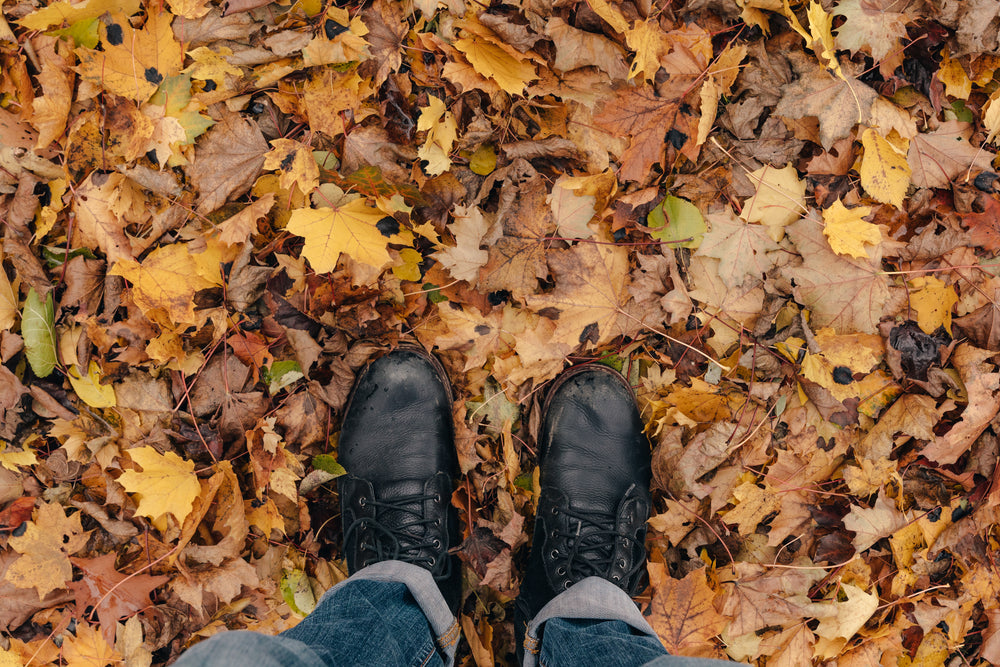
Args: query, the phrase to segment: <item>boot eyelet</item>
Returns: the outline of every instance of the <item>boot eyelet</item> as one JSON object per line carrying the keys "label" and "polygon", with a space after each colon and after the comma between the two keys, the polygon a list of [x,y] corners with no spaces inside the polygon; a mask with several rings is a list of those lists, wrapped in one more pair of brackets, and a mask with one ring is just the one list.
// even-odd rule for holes
{"label": "boot eyelet", "polygon": [[563,582],[563,587],[562,585],[563,590],[567,590],[570,587],[571,583],[569,580],[567,580]]}
{"label": "boot eyelet", "polygon": [[435,503],[440,503],[442,499],[440,493],[435,493],[434,497],[433,499]]}
{"label": "boot eyelet", "polygon": [[362,496],[358,499],[358,506],[364,508],[362,507],[366,507],[367,503],[365,498],[366,497]]}
{"label": "boot eyelet", "polygon": [[624,558],[620,558],[617,564],[618,566],[619,567],[623,569],[627,568],[627,562]]}
{"label": "boot eyelet", "polygon": [[433,522],[433,526],[436,527],[441,527],[442,523],[442,520],[439,518]]}
{"label": "boot eyelet", "polygon": [[553,549],[550,553],[550,558],[554,559],[558,558],[559,554],[559,553],[557,549]]}
{"label": "boot eyelet", "polygon": [[566,568],[563,566],[559,566],[556,570],[557,575],[562,576],[566,575]]}
{"label": "boot eyelet", "polygon": [[550,509],[550,514],[552,515],[556,515],[558,511],[556,506],[552,506]]}
{"label": "boot eyelet", "polygon": [[617,574],[615,574],[610,578],[614,581],[619,581],[621,580],[621,576]]}
{"label": "boot eyelet", "polygon": [[440,549],[442,545],[440,539],[435,539],[432,544],[433,548],[436,549]]}

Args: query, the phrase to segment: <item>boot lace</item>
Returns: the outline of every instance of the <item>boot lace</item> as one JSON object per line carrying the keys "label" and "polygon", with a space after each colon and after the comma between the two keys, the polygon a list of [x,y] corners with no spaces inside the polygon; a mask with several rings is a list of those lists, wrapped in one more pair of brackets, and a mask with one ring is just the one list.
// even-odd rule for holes
{"label": "boot lace", "polygon": [[[562,514],[569,518],[570,530],[558,530],[553,534],[562,541],[561,546],[552,549],[550,556],[556,563],[556,574],[561,577],[569,575],[563,585],[567,588],[571,584],[590,576],[597,576],[623,587],[630,586],[632,578],[643,566],[644,545],[635,538],[616,529],[617,513],[591,510],[576,511],[568,507],[552,507],[553,514]],[[614,560],[615,547],[623,542],[628,555]],[[612,572],[616,566],[621,572]]]}
{"label": "boot lace", "polygon": [[447,577],[450,559],[440,558],[443,545],[435,530],[429,532],[428,528],[441,528],[442,519],[425,517],[423,507],[425,501],[441,502],[440,494],[433,493],[401,496],[390,501],[364,498],[358,501],[362,507],[372,506],[375,511],[375,517],[361,517],[354,520],[344,532],[344,543],[350,544],[352,538],[357,537],[359,551],[371,554],[363,561],[362,566],[386,560],[398,560],[420,566],[432,571],[436,579]]}

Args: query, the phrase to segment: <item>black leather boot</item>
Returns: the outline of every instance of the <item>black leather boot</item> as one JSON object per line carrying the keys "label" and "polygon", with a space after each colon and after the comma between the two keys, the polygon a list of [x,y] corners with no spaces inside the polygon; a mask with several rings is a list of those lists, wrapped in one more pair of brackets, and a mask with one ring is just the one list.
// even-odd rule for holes
{"label": "black leather boot", "polygon": [[383,560],[401,560],[430,570],[454,613],[460,599],[460,565],[449,549],[460,542],[457,513],[450,503],[457,466],[452,418],[452,396],[449,382],[441,364],[431,355],[417,347],[401,347],[369,364],[358,376],[345,410],[339,442],[339,460],[348,473],[337,479],[343,520],[344,554],[350,573]]}
{"label": "black leather boot", "polygon": [[555,596],[588,576],[602,577],[634,596],[646,583],[644,538],[650,510],[651,453],[631,388],[620,374],[604,365],[594,364],[570,369],[557,378],[544,403],[538,445],[541,490],[527,569],[515,607],[515,627],[520,660],[527,623]]}

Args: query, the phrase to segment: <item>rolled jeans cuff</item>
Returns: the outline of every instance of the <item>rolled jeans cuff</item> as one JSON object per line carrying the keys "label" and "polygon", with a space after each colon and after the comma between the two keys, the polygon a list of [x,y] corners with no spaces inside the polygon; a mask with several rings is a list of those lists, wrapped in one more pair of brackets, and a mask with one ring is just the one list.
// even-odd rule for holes
{"label": "rolled jeans cuff", "polygon": [[525,642],[524,667],[535,667],[541,646],[541,636],[544,624],[553,618],[596,620],[615,620],[624,622],[639,634],[657,639],[657,634],[642,615],[637,606],[627,593],[602,577],[591,576],[582,580],[549,601],[528,624]]}
{"label": "rolled jeans cuff", "polygon": [[460,628],[431,573],[422,567],[396,560],[376,562],[358,571],[326,592],[324,598],[331,595],[339,588],[346,585],[353,580],[367,580],[404,583],[426,617],[435,639],[436,644],[446,667],[453,666],[460,633]]}

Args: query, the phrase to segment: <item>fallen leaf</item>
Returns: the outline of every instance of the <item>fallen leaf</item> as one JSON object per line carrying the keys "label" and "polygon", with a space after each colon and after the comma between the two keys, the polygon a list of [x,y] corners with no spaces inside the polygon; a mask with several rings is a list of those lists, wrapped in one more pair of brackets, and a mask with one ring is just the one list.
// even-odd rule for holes
{"label": "fallen leaf", "polygon": [[916,135],[911,141],[907,155],[907,160],[912,170],[912,183],[918,187],[938,188],[948,187],[955,178],[969,179],[974,172],[990,169],[995,154],[983,149],[972,146],[969,142],[973,130],[970,124],[954,120],[943,122],[935,131]]}
{"label": "fallen leaf", "polygon": [[239,114],[228,113],[208,131],[195,150],[195,158],[185,171],[200,195],[197,208],[199,213],[209,213],[217,209],[230,198],[244,193],[249,189],[260,172],[268,146],[256,122],[242,118]]}
{"label": "fallen leaf", "polygon": [[157,520],[169,512],[181,524],[191,511],[193,501],[201,492],[201,487],[194,472],[194,462],[183,460],[173,452],[161,454],[151,447],[146,446],[131,449],[127,451],[129,458],[143,470],[126,470],[117,481],[130,493],[134,494],[138,504],[136,513]]}
{"label": "fallen leaf", "polygon": [[985,360],[993,356],[992,352],[978,349],[966,343],[961,343],[952,354],[952,363],[960,375],[968,396],[968,402],[962,414],[962,419],[943,435],[936,437],[921,451],[921,455],[942,465],[954,464],[971,446],[988,425],[1000,409],[1000,373],[991,371]]}
{"label": "fallen leaf", "polygon": [[166,582],[170,578],[163,576],[152,576],[144,574],[123,575],[115,569],[116,554],[107,554],[94,558],[72,558],[72,563],[84,574],[81,579],[69,585],[75,596],[78,609],[93,608],[99,619],[104,640],[110,644],[113,643],[115,626],[118,621],[143,609],[151,604],[149,594],[155,589]]}
{"label": "fallen leaf", "polygon": [[384,235],[378,225],[386,216],[380,211],[368,205],[364,199],[358,198],[345,204],[336,206],[293,210],[286,229],[290,232],[305,238],[304,255],[314,270],[321,273],[334,271],[341,253],[346,253],[356,260],[377,269],[382,268],[392,260],[386,250],[386,244],[398,228],[398,223]]}
{"label": "fallen leaf", "polygon": [[805,197],[806,183],[798,178],[797,172],[790,164],[780,169],[769,166],[765,166],[748,174],[749,179],[756,189],[755,195],[745,202],[740,217],[748,222],[765,224],[772,241],[778,242],[784,237],[784,227],[801,218],[805,210]]}
{"label": "fallen leaf", "polygon": [[827,238],[833,251],[839,254],[859,258],[867,258],[868,254],[864,245],[878,245],[882,239],[880,230],[877,226],[863,219],[871,213],[871,207],[860,206],[852,209],[847,209],[838,198],[828,209],[823,211],[824,227],[824,234]]}
{"label": "fallen leaf", "polygon": [[649,569],[654,591],[649,620],[667,651],[672,655],[699,656],[710,654],[712,638],[719,634],[728,622],[718,613],[713,605],[714,593],[707,583],[705,568],[696,569],[680,580],[672,579],[660,564],[650,564]]}
{"label": "fallen leaf", "polygon": [[887,279],[878,271],[870,260],[847,258],[834,254],[819,226],[812,220],[805,218],[787,228],[789,236],[804,259],[803,265],[786,269],[786,274],[794,278],[796,284],[793,290],[797,301],[812,311],[815,326],[830,326],[839,332],[874,333],[885,302],[888,297]]}

